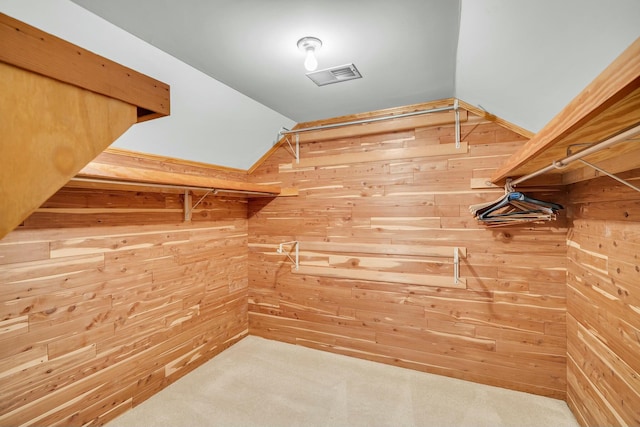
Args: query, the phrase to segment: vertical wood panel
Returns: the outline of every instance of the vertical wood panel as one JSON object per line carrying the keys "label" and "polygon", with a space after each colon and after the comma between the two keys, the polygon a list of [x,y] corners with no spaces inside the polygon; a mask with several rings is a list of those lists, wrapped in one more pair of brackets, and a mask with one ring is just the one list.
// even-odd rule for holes
{"label": "vertical wood panel", "polygon": [[[609,178],[599,179],[572,185],[570,189],[573,216],[568,241],[568,282],[567,295],[568,331],[567,402],[582,425],[640,425],[640,419],[640,282],[640,221],[635,207],[640,203],[640,194]],[[640,180],[640,168],[620,175],[632,181]]]}

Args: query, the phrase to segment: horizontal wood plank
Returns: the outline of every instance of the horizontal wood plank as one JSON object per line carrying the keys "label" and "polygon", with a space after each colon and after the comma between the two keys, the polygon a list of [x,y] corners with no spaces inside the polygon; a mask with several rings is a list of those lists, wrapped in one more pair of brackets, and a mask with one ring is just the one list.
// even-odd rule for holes
{"label": "horizontal wood plank", "polygon": [[[0,244],[0,253],[4,254],[0,269],[0,375],[5,386],[0,393],[0,422],[4,424],[88,425],[107,420],[139,403],[203,363],[247,334],[247,204],[244,200],[237,208],[225,208],[225,218],[194,223],[156,221],[147,211],[171,211],[175,194],[165,193],[143,195],[133,192],[89,191],[68,188],[57,193],[50,201],[50,214],[62,228],[30,229],[27,220],[24,228],[12,232]],[[63,228],[84,212],[102,209],[109,204],[116,209],[105,216],[128,215],[128,226],[105,226],[108,222],[73,228]],[[212,196],[204,201],[204,208],[238,204],[237,200],[219,201]],[[141,212],[137,217],[120,210]]]}
{"label": "horizontal wood plank", "polygon": [[296,274],[325,276],[343,279],[355,279],[359,280],[401,283],[423,286],[462,288],[467,287],[463,278],[460,278],[456,284],[453,277],[448,277],[429,275],[368,270],[364,270],[347,268],[321,267],[300,265],[297,270],[293,266],[291,271]]}
{"label": "horizontal wood plank", "polygon": [[[455,122],[455,118],[453,110],[448,112],[441,112],[396,118],[389,120],[382,120],[369,123],[357,124],[326,129],[305,131],[303,127],[298,134],[298,142],[302,143],[344,138],[350,138],[358,136],[399,131],[424,126],[430,126],[448,124]],[[466,121],[466,111],[461,114],[460,121]]]}
{"label": "horizontal wood plank", "polygon": [[304,158],[301,158],[298,163],[291,163],[294,168],[316,167],[357,163],[364,163],[378,161],[388,161],[401,159],[427,157],[432,157],[446,155],[464,154],[468,152],[468,147],[467,143],[463,141],[458,149],[454,144],[431,145],[417,148],[408,148],[368,151],[358,153],[342,154]]}
{"label": "horizontal wood plank", "polygon": [[148,169],[129,167],[125,167],[114,164],[109,165],[98,163],[90,163],[79,172],[78,176],[83,177],[109,179],[121,180],[129,182],[136,182],[207,188],[236,192],[247,192],[268,195],[276,195],[280,194],[281,190],[279,186],[257,184],[245,182],[240,182],[202,176],[152,170]]}
{"label": "horizontal wood plank", "polygon": [[300,249],[304,250],[328,252],[349,253],[384,254],[391,255],[410,255],[430,257],[446,257],[453,258],[454,251],[457,249],[461,257],[466,257],[466,247],[436,247],[438,246],[429,247],[417,245],[397,245],[381,244],[359,243],[323,242],[303,241],[299,241]]}

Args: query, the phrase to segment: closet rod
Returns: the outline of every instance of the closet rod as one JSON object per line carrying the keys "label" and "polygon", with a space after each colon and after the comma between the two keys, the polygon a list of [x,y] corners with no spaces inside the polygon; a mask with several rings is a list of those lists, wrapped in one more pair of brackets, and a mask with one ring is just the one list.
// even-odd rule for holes
{"label": "closet rod", "polygon": [[380,121],[419,115],[438,112],[449,111],[457,108],[453,105],[451,106],[443,107],[426,110],[422,110],[394,115],[384,116],[347,122],[323,125],[306,128],[297,129],[280,132],[280,135],[295,134],[303,132],[327,129],[359,124],[362,124]]}
{"label": "closet rod", "polygon": [[273,193],[241,190],[220,189],[209,187],[201,187],[170,184],[161,184],[131,181],[123,181],[103,179],[73,177],[70,181],[86,182],[104,184],[125,185],[158,188],[176,189],[198,191],[206,191],[216,194],[221,192],[271,196],[275,195]]}
{"label": "closet rod", "polygon": [[510,182],[511,185],[514,186],[535,177],[555,169],[560,169],[575,161],[594,153],[602,150],[620,142],[622,142],[640,133],[640,125],[638,125],[614,136],[606,140],[591,146],[586,149],[557,161],[554,161],[551,165],[547,166],[527,175],[521,177]]}

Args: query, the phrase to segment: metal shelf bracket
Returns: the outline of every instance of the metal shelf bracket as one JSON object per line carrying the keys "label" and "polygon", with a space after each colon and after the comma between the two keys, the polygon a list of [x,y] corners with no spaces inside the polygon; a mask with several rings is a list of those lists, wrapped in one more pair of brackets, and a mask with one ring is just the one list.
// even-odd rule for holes
{"label": "metal shelf bracket", "polygon": [[213,193],[215,195],[217,190],[213,189],[209,189],[193,206],[191,205],[192,201],[192,196],[190,190],[186,189],[184,197],[184,221],[187,222],[191,221],[192,217],[193,210],[209,195]]}
{"label": "metal shelf bracket", "polygon": [[[279,133],[279,137],[284,137],[286,141],[290,151],[295,158],[296,160],[296,164],[298,164],[300,159],[299,146],[299,136],[296,132],[295,137],[296,141],[295,150],[290,141],[289,139],[289,130],[283,127],[282,127]],[[284,132],[288,132],[288,133],[284,133]]]}

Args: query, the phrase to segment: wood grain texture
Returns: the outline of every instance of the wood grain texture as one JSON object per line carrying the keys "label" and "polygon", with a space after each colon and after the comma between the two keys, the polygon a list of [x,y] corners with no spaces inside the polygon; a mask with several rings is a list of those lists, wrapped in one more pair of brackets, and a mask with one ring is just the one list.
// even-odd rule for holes
{"label": "wood grain texture", "polygon": [[433,157],[447,155],[459,154],[468,152],[468,144],[462,141],[459,147],[454,144],[437,144],[427,145],[423,147],[376,150],[369,151],[365,149],[361,152],[348,153],[333,155],[323,155],[300,159],[300,161],[291,163],[293,168],[302,168],[316,166],[324,166],[339,165],[359,163],[368,163],[378,161],[383,161],[407,159],[425,157]]}
{"label": "wood grain texture", "polygon": [[[640,341],[640,239],[640,194],[607,177],[571,185],[569,194],[572,202],[572,224],[568,239],[567,321],[568,333],[567,402],[582,425],[640,425]],[[624,178],[634,181],[640,179],[640,168],[623,174]]]}
{"label": "wood grain texture", "polygon": [[137,122],[170,115],[170,90],[168,85],[91,52],[8,16],[0,12],[0,61],[68,84],[80,88],[115,99],[137,107]]}
{"label": "wood grain texture", "polygon": [[247,334],[248,240],[247,203],[245,199],[208,196],[194,213],[192,223],[181,222],[179,195],[169,193],[149,193],[65,187],[54,195],[19,228],[0,241],[0,405],[0,425],[101,425],[143,401],[237,341]]}
{"label": "wood grain texture", "polygon": [[94,160],[99,163],[108,163],[133,166],[179,173],[187,173],[199,175],[215,175],[219,178],[227,177],[227,179],[238,181],[246,181],[246,171],[242,169],[210,164],[191,160],[181,159],[119,148],[109,147]]}
{"label": "wood grain texture", "polygon": [[78,176],[82,177],[154,184],[166,184],[176,186],[184,186],[240,192],[249,192],[262,193],[265,195],[278,195],[281,191],[280,187],[272,185],[264,185],[240,181],[234,181],[207,176],[172,172],[168,172],[163,170],[155,170],[130,166],[124,166],[117,164],[108,164],[96,162],[92,162],[84,167],[78,172]]}
{"label": "wood grain texture", "polygon": [[[635,148],[631,144],[627,144],[623,153],[624,155],[602,160],[597,162],[596,166],[612,174],[619,174],[623,172],[635,169],[640,166],[640,138],[634,142]],[[563,184],[572,184],[593,179],[602,176],[600,172],[591,167],[584,167],[580,169],[570,171],[562,175]],[[633,184],[637,186],[638,184]]]}
{"label": "wood grain texture", "polygon": [[[172,158],[119,149],[108,148],[89,163],[88,167],[107,168],[114,165],[125,168],[143,169],[148,174],[152,175],[156,172],[166,172],[180,176],[185,175],[184,179],[190,179],[193,175],[203,179],[215,178],[223,182],[247,183],[247,171]],[[80,188],[89,189],[94,188],[99,191],[108,190],[113,190],[118,194],[122,194],[122,191],[132,191],[149,195],[155,195],[149,197],[156,197],[161,193],[184,194],[185,189],[166,187],[160,188],[153,182],[146,186],[140,183],[128,184],[125,180],[117,183],[93,182],[85,180],[80,176],[76,176],[67,184],[67,188]],[[200,198],[206,193],[207,189],[197,190],[191,191]],[[290,189],[282,189],[288,192]]]}
{"label": "wood grain texture", "polygon": [[[415,149],[434,149],[454,142],[455,131],[452,124],[428,126],[375,135],[345,137],[301,144],[301,159],[342,157],[342,163],[292,166],[290,153],[284,148],[274,152],[249,176],[252,180],[299,188],[299,197],[266,201],[251,200],[249,207],[249,333],[273,339],[430,372],[560,398],[565,398],[566,327],[565,320],[566,230],[563,218],[543,226],[510,228],[492,232],[475,223],[467,209],[470,204],[493,200],[505,191],[501,188],[471,189],[471,178],[496,168],[527,139],[470,112],[460,132],[469,152],[445,153],[429,157],[416,157],[411,154]],[[466,257],[461,259],[461,275],[467,286],[460,288],[439,286],[452,278],[451,259],[434,257],[433,248],[448,253],[455,246],[466,248]],[[300,241],[300,271],[292,270],[290,259],[275,251],[279,242]],[[564,192],[542,190],[537,197],[560,202]],[[376,151],[379,157],[363,160],[357,154]],[[385,158],[385,152],[400,153],[405,150],[405,156]],[[428,277],[439,278],[429,286]]]}
{"label": "wood grain texture", "polygon": [[0,105],[1,127],[0,150],[2,154],[2,163],[0,167],[0,238],[6,235],[104,149],[136,122],[136,114],[134,106],[0,62]]}
{"label": "wood grain texture", "polygon": [[[462,278],[455,279],[454,260],[456,250],[460,259],[466,257],[466,247],[429,247],[418,245],[396,245],[358,244],[304,241],[296,243],[300,261],[298,266],[292,265],[291,270],[292,274],[314,275],[380,282],[456,288],[466,288],[466,281]],[[275,249],[270,245],[263,245],[265,255]]]}
{"label": "wood grain texture", "polygon": [[505,120],[486,111],[480,108],[470,104],[462,100],[459,100],[460,107],[472,113],[489,121],[494,122],[509,130],[514,132],[530,140],[535,134],[532,132]]}
{"label": "wood grain texture", "polygon": [[[356,121],[379,118],[434,109],[454,106],[454,98],[448,98],[439,100],[405,106],[396,107],[379,110],[348,115],[324,119],[311,122],[300,123],[295,125],[292,130],[323,126]],[[247,171],[250,175],[267,160],[271,155],[279,150],[284,145],[291,141],[295,137],[285,135],[255,163]],[[373,133],[370,128],[366,130],[361,129],[363,135]],[[463,114],[466,119],[466,110],[460,110]]]}
{"label": "wood grain texture", "polygon": [[[455,123],[455,116],[453,111],[446,112],[441,112],[396,118],[359,124],[348,125],[332,128],[317,130],[301,131],[297,134],[300,143],[312,142],[343,138],[351,138],[359,136],[385,133],[415,128]],[[462,111],[460,117],[461,122],[466,121],[466,111]]]}
{"label": "wood grain texture", "polygon": [[436,109],[444,107],[450,107],[454,105],[455,98],[447,98],[443,99],[421,103],[378,110],[363,112],[347,115],[327,118],[309,122],[298,123],[293,129],[307,128],[348,122],[383,117],[391,116],[420,111]]}

